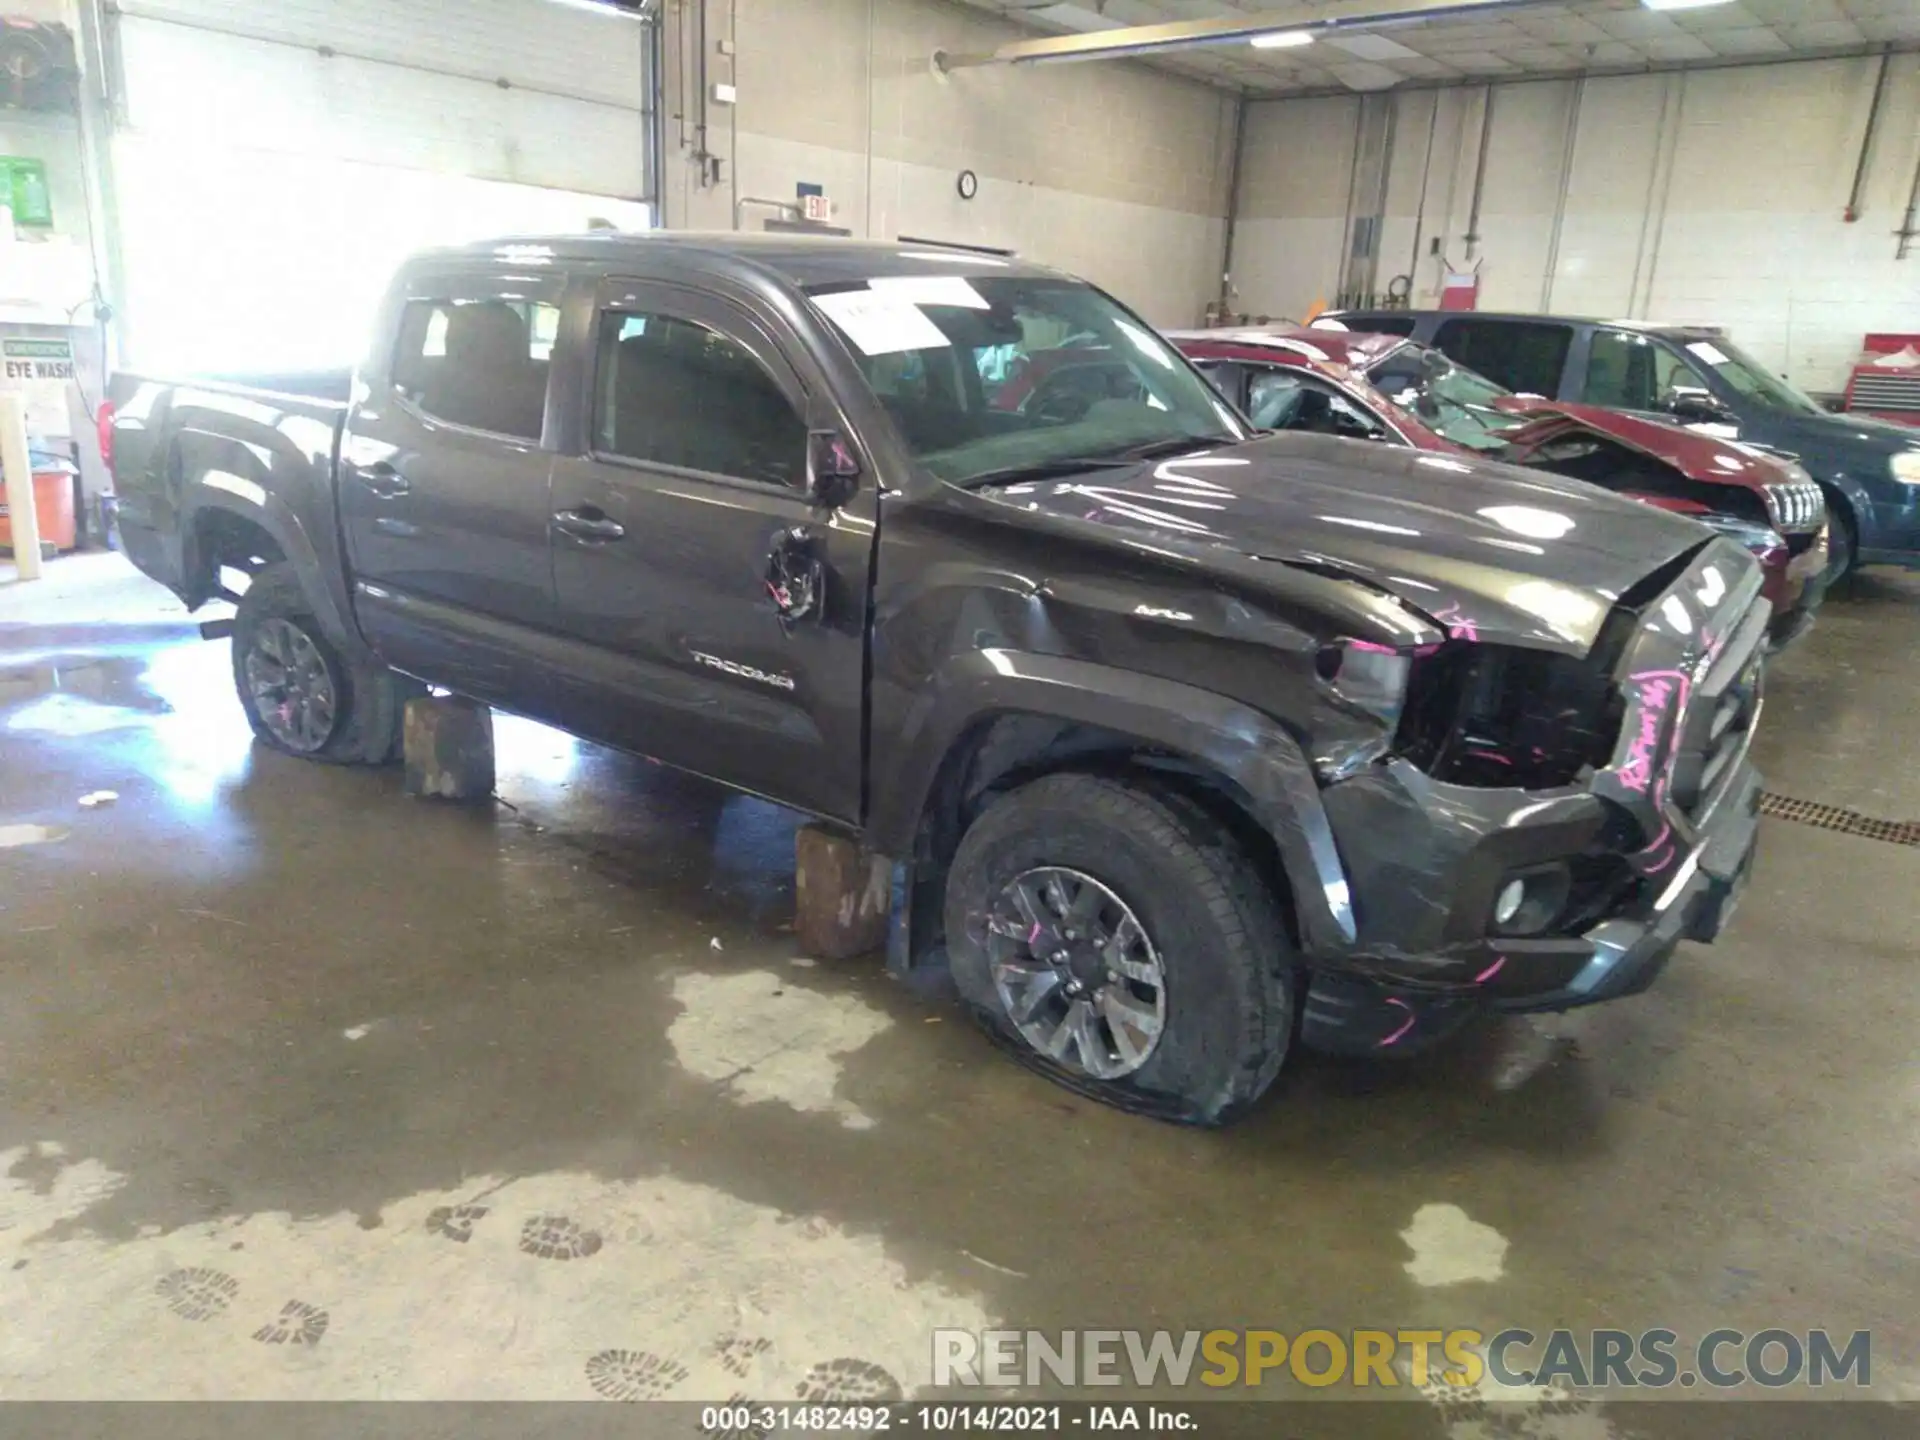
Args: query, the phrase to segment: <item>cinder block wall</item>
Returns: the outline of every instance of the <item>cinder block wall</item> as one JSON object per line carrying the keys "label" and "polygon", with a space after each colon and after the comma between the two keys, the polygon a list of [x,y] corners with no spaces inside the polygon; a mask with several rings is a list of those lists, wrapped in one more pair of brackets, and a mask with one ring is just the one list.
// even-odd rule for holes
{"label": "cinder block wall", "polygon": [[[702,185],[691,152],[697,148],[698,86],[688,64],[699,55],[697,0],[671,24],[667,47],[666,224],[683,228],[731,229],[735,196],[792,200],[797,182],[822,183],[835,205],[834,221],[860,236],[889,238],[904,234],[1006,247],[1099,282],[1160,325],[1192,324],[1218,291],[1235,100],[1224,91],[1127,62],[974,69],[936,76],[930,61],[935,48],[977,52],[1035,35],[977,11],[937,0],[707,0],[707,90],[718,80],[737,85],[737,106],[707,104],[705,148],[720,159],[720,182]],[[977,198],[961,200],[955,181],[964,168],[979,176]],[[769,212],[748,207],[744,226],[758,229]],[[720,40],[731,39],[735,55],[719,54]]]}
{"label": "cinder block wall", "polygon": [[[1759,358],[1811,389],[1837,389],[1866,330],[1920,330],[1920,245],[1906,261],[1895,261],[1896,238],[1920,154],[1920,54],[1893,55],[1859,220],[1842,218],[1866,123],[1877,58],[1865,57],[1589,79],[1581,90],[1568,147],[1575,81],[1495,84],[1474,256],[1481,261],[1481,307],[1725,324]],[[1337,292],[1348,238],[1358,96],[1254,103],[1250,110],[1233,272],[1241,309],[1294,317]],[[1398,93],[1376,283],[1410,272],[1415,305],[1435,302],[1442,267],[1429,245],[1439,235],[1444,258],[1465,267],[1474,177],[1489,86]],[[1553,220],[1565,197],[1556,248]]]}

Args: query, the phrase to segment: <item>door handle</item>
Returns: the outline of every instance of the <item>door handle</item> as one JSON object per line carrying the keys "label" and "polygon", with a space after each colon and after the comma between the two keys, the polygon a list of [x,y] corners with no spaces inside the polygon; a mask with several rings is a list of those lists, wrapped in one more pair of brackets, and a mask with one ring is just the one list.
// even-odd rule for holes
{"label": "door handle", "polygon": [[578,540],[593,542],[605,542],[623,539],[626,533],[624,526],[592,505],[581,509],[556,512],[553,517],[554,528]]}
{"label": "door handle", "polygon": [[411,482],[390,463],[382,461],[358,469],[357,477],[361,485],[377,499],[395,499],[411,491]]}

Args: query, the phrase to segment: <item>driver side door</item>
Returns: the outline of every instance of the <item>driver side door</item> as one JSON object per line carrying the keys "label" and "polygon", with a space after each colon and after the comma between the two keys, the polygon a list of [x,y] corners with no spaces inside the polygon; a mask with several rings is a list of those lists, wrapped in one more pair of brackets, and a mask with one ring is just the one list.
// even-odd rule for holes
{"label": "driver side door", "polygon": [[[581,453],[559,457],[552,477],[550,526],[556,599],[575,657],[558,683],[565,723],[579,733],[830,818],[857,822],[861,804],[865,614],[876,514],[875,488],[869,481],[834,510],[816,508],[805,491],[809,429],[849,431],[800,346],[752,304],[658,282],[614,280],[600,286],[575,332],[590,337],[589,413]],[[825,585],[817,610],[799,619],[783,613],[773,566],[803,552],[823,566]]]}

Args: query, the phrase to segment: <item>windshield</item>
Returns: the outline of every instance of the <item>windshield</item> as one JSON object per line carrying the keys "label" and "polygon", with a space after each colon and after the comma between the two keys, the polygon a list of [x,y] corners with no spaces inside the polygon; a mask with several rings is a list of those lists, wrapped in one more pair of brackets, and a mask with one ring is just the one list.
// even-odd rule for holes
{"label": "windshield", "polygon": [[1792,413],[1821,415],[1826,413],[1818,404],[1784,380],[1766,370],[1732,343],[1722,338],[1687,343],[1684,348],[1698,365],[1704,365],[1737,393],[1768,408]]}
{"label": "windshield", "polygon": [[1416,415],[1428,427],[1452,442],[1474,450],[1497,451],[1504,445],[1504,435],[1526,421],[1497,409],[1494,402],[1513,393],[1471,370],[1456,365],[1438,351],[1410,344],[1391,352],[1368,372],[1367,379],[1396,405]]}
{"label": "windshield", "polygon": [[812,286],[807,294],[843,337],[913,454],[942,479],[962,484],[1125,457],[1132,452],[1236,441],[1250,434],[1232,410],[1169,344],[1092,286],[1055,277],[976,276],[878,277],[862,284]]}

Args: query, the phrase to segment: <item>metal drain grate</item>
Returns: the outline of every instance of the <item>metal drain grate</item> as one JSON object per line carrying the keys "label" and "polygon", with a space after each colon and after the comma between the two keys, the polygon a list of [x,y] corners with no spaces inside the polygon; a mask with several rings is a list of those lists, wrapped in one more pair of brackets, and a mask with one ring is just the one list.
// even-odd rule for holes
{"label": "metal drain grate", "polygon": [[1791,798],[1766,791],[1761,798],[1760,812],[1764,815],[1889,843],[1920,846],[1920,822],[1880,820],[1843,807]]}

